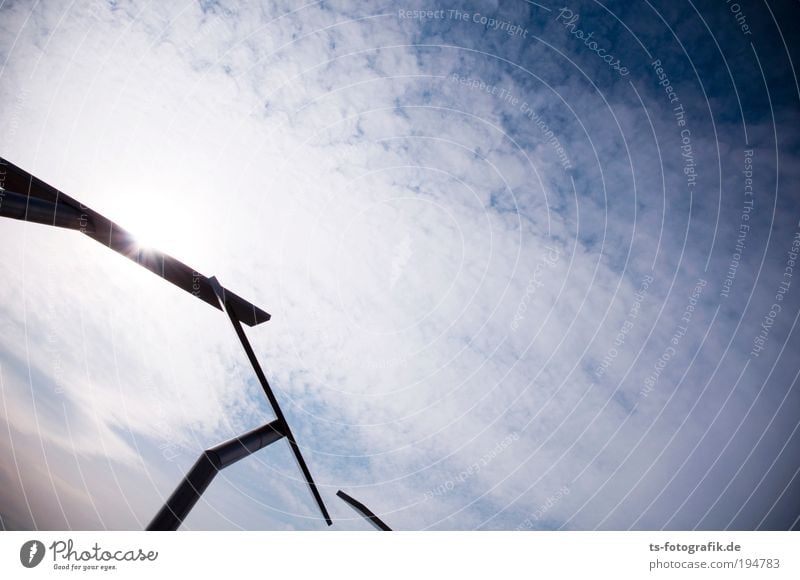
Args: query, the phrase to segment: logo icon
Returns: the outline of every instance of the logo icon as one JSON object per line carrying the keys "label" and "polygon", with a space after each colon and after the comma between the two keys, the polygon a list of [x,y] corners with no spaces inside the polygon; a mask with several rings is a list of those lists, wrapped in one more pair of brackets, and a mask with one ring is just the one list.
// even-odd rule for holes
{"label": "logo icon", "polygon": [[20,550],[20,560],[23,566],[27,568],[33,568],[40,564],[44,557],[45,553],[45,547],[43,543],[37,540],[30,540],[23,544]]}

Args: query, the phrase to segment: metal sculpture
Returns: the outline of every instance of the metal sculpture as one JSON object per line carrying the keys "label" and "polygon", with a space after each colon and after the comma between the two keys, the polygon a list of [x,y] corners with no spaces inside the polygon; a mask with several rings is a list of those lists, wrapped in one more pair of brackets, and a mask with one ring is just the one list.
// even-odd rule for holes
{"label": "metal sculpture", "polygon": [[277,419],[270,423],[205,451],[148,526],[147,530],[173,530],[179,527],[213,479],[218,471],[285,437],[315,500],[327,524],[333,524],[297,442],[248,340],[241,323],[254,326],[270,320],[270,315],[224,287],[213,277],[207,277],[169,255],[155,250],[144,251],[137,242],[135,236],[98,212],[88,207],[6,160],[0,158],[0,216],[35,223],[78,231],[130,259],[175,285],[227,314]]}

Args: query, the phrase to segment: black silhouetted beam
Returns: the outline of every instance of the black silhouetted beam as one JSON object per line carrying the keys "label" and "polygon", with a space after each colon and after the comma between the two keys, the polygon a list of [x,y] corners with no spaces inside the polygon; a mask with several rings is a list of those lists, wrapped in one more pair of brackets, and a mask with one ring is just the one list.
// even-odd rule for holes
{"label": "black silhouetted beam", "polygon": [[148,526],[147,531],[170,531],[177,530],[219,471],[286,436],[281,422],[277,420],[207,450],[203,453]]}
{"label": "black silhouetted beam", "polygon": [[[0,216],[78,231],[130,259],[216,308],[221,308],[207,277],[171,256],[155,250],[143,250],[136,240],[135,236],[104,216],[0,157]],[[269,320],[269,314],[226,289],[226,296],[231,310],[242,323],[253,326]]]}
{"label": "black silhouetted beam", "polygon": [[382,531],[392,531],[390,527],[385,523],[362,503],[356,500],[341,490],[339,490],[336,495],[341,498],[368,520],[372,524],[378,529]]}
{"label": "black silhouetted beam", "polygon": [[288,424],[276,397],[272,390],[246,335],[242,327],[227,305],[228,295],[215,277],[209,279],[216,291],[221,304],[227,313],[237,335],[277,419],[281,422],[292,451],[297,462],[327,524],[332,526],[332,521],[295,438]]}

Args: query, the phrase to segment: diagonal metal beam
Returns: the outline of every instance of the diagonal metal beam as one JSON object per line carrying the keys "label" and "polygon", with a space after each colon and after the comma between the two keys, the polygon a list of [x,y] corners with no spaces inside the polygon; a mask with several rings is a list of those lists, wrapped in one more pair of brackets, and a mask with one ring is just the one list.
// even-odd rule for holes
{"label": "diagonal metal beam", "polygon": [[[170,255],[154,250],[142,251],[134,235],[99,213],[51,186],[10,162],[0,158],[0,216],[35,223],[78,231],[130,259],[185,291],[195,296],[216,308],[221,308],[207,277]],[[251,327],[269,320],[271,315],[226,289],[226,294],[230,308],[241,322]]]}
{"label": "diagonal metal beam", "polygon": [[276,397],[270,386],[257,358],[243,329],[232,310],[228,306],[228,294],[215,277],[211,277],[209,280],[216,293],[222,307],[227,314],[241,343],[265,394],[277,418],[281,423],[287,439],[297,462],[327,524],[332,526],[332,521],[308,467],[303,457],[298,444],[284,415]]}
{"label": "diagonal metal beam", "polygon": [[384,531],[392,531],[392,529],[362,503],[356,500],[341,490],[338,490],[337,495],[362,515],[374,526],[379,530]]}
{"label": "diagonal metal beam", "polygon": [[270,423],[207,450],[206,449],[147,527],[146,531],[173,531],[178,529],[219,471],[277,441],[285,436],[280,421],[276,420]]}

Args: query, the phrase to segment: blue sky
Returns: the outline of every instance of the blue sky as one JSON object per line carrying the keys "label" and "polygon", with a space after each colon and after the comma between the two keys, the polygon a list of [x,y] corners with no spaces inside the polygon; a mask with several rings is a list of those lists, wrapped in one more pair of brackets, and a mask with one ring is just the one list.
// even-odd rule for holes
{"label": "blue sky", "polygon": [[[334,493],[343,488],[398,529],[784,529],[798,526],[800,511],[797,360],[798,281],[789,267],[799,239],[797,41],[791,37],[798,11],[788,3],[655,3],[540,2],[396,3],[155,3],[0,3],[0,155],[124,225],[270,312],[273,320],[248,332],[340,530],[368,527]],[[33,224],[5,221],[0,226],[0,394],[0,516],[7,529],[142,529],[201,450],[273,418],[225,317],[88,239]],[[221,473],[184,525],[191,529],[321,529],[325,527],[285,445],[279,443]]]}

